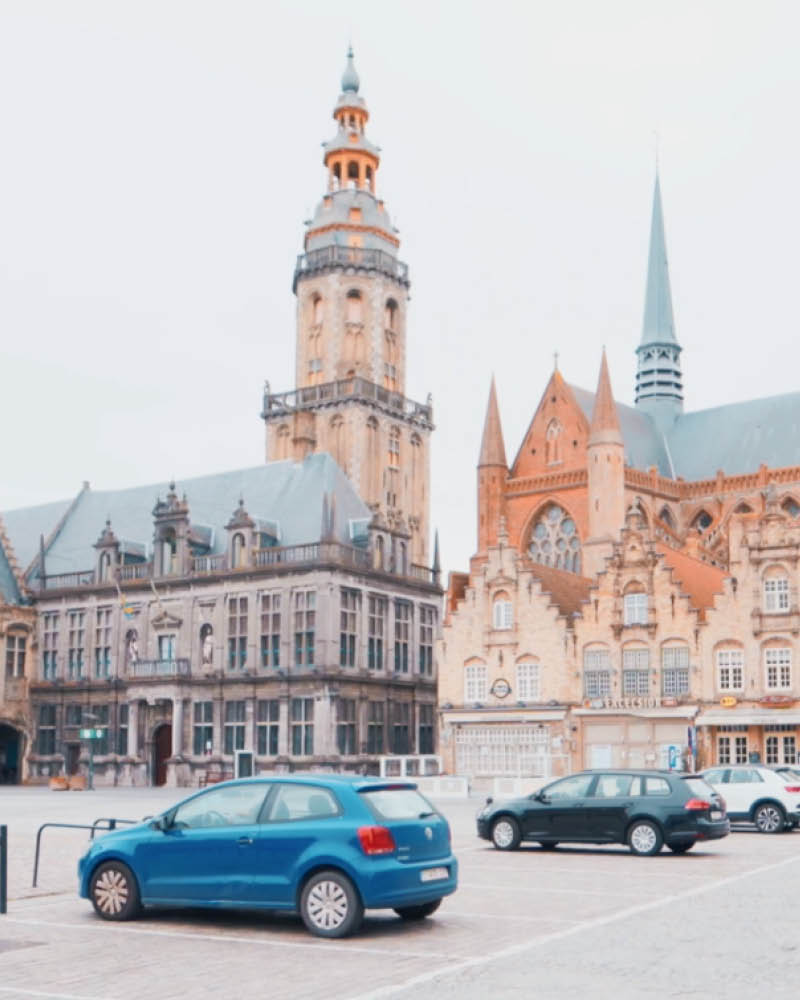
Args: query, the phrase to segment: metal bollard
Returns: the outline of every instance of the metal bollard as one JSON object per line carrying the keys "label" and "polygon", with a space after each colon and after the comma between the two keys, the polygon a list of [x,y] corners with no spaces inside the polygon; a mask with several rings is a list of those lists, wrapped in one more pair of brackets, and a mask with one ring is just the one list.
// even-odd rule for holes
{"label": "metal bollard", "polygon": [[0,915],[7,913],[7,825],[0,825]]}

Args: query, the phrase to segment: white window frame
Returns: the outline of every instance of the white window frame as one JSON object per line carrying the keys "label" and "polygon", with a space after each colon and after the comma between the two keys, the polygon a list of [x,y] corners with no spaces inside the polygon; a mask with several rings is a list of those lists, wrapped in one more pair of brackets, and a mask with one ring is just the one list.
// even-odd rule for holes
{"label": "white window frame", "polygon": [[464,700],[465,704],[481,703],[486,701],[488,696],[488,672],[486,664],[469,664],[464,667]]}
{"label": "white window frame", "polygon": [[501,598],[494,601],[493,608],[493,628],[496,630],[509,630],[513,628],[514,620],[512,602]]}
{"label": "white window frame", "polygon": [[733,649],[722,649],[717,651],[717,682],[718,690],[722,692],[744,690],[744,653],[742,649],[731,648]]}
{"label": "white window frame", "polygon": [[647,593],[643,592],[624,594],[623,603],[623,624],[627,626],[638,625],[646,625],[648,621],[649,602]]}
{"label": "white window frame", "polygon": [[532,661],[523,661],[517,664],[517,696],[520,701],[538,701],[541,697],[541,678],[540,663]]}
{"label": "white window frame", "polygon": [[768,691],[786,691],[791,689],[792,683],[792,652],[791,647],[775,647],[764,650],[765,686]]}
{"label": "white window frame", "polygon": [[789,581],[787,577],[772,577],[764,580],[764,609],[766,613],[783,614],[789,612]]}

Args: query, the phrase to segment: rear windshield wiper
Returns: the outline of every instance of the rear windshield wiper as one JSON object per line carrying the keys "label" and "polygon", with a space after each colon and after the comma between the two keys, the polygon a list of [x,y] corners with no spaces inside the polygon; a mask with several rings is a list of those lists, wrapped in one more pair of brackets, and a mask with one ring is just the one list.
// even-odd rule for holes
{"label": "rear windshield wiper", "polygon": [[428,811],[424,811],[419,814],[418,818],[422,819],[430,817],[436,815],[436,812],[432,810]]}

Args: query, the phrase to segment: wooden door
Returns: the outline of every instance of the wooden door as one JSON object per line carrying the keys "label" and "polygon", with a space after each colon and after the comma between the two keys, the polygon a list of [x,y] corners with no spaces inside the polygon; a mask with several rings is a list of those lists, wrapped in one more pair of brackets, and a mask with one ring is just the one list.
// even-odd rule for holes
{"label": "wooden door", "polygon": [[172,749],[172,727],[168,724],[163,724],[156,731],[154,737],[154,785],[159,786],[165,785],[167,773],[166,762],[171,755]]}

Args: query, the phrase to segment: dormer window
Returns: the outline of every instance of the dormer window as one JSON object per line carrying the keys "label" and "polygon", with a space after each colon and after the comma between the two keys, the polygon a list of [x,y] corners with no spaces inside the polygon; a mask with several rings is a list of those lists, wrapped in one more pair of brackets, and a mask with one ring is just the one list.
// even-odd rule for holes
{"label": "dormer window", "polygon": [[508,630],[513,628],[513,605],[507,594],[501,593],[496,596],[493,605],[493,628],[497,630]]}
{"label": "dormer window", "polygon": [[111,557],[110,553],[106,551],[101,553],[98,566],[98,574],[99,582],[108,582],[111,578]]}
{"label": "dormer window", "polygon": [[177,538],[174,530],[170,529],[165,533],[160,542],[160,567],[162,575],[175,575],[178,570],[177,547]]}
{"label": "dormer window", "polygon": [[232,569],[243,568],[246,564],[246,542],[244,536],[240,531],[233,535],[232,544]]}
{"label": "dormer window", "polygon": [[789,609],[789,582],[786,577],[778,576],[772,576],[764,581],[764,609],[766,613],[786,613]]}

